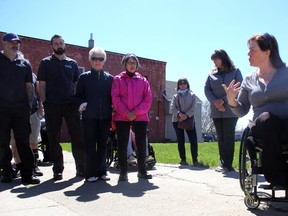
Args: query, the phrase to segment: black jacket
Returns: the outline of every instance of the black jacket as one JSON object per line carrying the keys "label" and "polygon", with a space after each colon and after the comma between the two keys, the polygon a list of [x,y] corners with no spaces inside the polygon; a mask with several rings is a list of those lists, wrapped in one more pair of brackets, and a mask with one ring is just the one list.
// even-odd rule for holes
{"label": "black jacket", "polygon": [[82,102],[87,102],[86,110],[82,112],[82,119],[90,119],[94,118],[103,120],[104,119],[112,119],[112,105],[111,90],[113,78],[114,77],[107,72],[103,71],[98,72],[93,69],[90,71],[86,72],[80,75],[76,88],[76,92],[75,96]]}

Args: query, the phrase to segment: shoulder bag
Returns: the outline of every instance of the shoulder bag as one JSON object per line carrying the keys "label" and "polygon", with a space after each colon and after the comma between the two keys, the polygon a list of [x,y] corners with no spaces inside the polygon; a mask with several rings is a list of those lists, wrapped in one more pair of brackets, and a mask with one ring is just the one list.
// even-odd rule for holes
{"label": "shoulder bag", "polygon": [[[194,129],[195,121],[194,114],[193,116],[184,120],[180,122],[179,120],[178,123],[178,128],[186,130],[192,130]],[[178,104],[180,111],[180,113],[181,111],[182,113],[180,104],[179,99],[179,95],[178,98]]]}

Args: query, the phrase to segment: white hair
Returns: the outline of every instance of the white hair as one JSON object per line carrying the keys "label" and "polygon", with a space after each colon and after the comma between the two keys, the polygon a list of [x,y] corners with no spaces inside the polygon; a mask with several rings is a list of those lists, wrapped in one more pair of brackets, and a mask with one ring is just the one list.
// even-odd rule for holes
{"label": "white hair", "polygon": [[106,61],[106,53],[103,48],[97,47],[92,48],[89,52],[89,59],[90,61],[94,54],[95,54],[99,55],[104,58],[104,61]]}

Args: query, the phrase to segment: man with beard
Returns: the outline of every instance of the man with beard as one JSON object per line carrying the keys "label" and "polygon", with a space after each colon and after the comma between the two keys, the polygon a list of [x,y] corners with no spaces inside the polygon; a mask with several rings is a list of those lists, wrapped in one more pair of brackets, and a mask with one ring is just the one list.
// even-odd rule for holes
{"label": "man with beard", "polygon": [[3,183],[8,183],[12,181],[12,174],[13,170],[11,165],[12,155],[10,147],[9,148],[11,130],[13,130],[16,144],[21,161],[21,165],[19,167],[23,184],[39,184],[40,180],[34,176],[32,171],[34,164],[33,154],[29,145],[29,136],[31,131],[30,122],[30,113],[32,104],[33,96],[32,69],[30,64],[19,51],[21,41],[17,34],[9,33],[3,36],[3,49],[0,54],[0,115],[0,166],[2,174],[1,181]]}
{"label": "man with beard", "polygon": [[70,58],[65,55],[65,44],[63,38],[59,35],[54,35],[51,39],[51,45],[54,52],[52,55],[47,57],[42,60],[39,66],[38,73],[40,99],[44,105],[46,125],[50,149],[49,150],[51,161],[53,165],[54,180],[61,180],[64,168],[62,148],[59,142],[62,122],[63,117],[66,122],[71,140],[72,148],[72,153],[75,160],[76,168],[76,176],[84,177],[85,168],[85,155],[84,142],[80,122],[80,114],[78,111],[78,105],[73,98],[79,74],[78,66],[76,61]]}

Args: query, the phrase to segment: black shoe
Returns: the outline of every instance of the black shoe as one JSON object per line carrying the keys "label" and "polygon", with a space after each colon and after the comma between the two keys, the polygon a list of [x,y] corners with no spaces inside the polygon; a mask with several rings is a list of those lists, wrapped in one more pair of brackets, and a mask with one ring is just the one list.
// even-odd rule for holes
{"label": "black shoe", "polygon": [[180,165],[189,165],[186,160],[181,160],[180,163]]}
{"label": "black shoe", "polygon": [[119,180],[117,181],[128,181],[128,179],[127,172],[123,173],[120,173]]}
{"label": "black shoe", "polygon": [[77,177],[85,177],[85,172],[83,171],[77,171],[76,174]]}
{"label": "black shoe", "polygon": [[12,174],[8,174],[6,175],[2,175],[1,180],[2,183],[8,183],[12,182]]}
{"label": "black shoe", "polygon": [[52,162],[48,161],[38,161],[37,164],[37,166],[46,166],[44,167],[48,166],[52,166],[54,164]]}
{"label": "black shoe", "polygon": [[62,173],[54,173],[53,178],[55,181],[60,180],[64,179],[63,178],[63,177]]}
{"label": "black shoe", "polygon": [[27,177],[23,178],[22,176],[22,184],[26,185],[31,184],[39,184],[40,182],[40,181],[37,177],[32,175],[31,177]]}
{"label": "black shoe", "polygon": [[33,169],[33,175],[36,176],[43,176],[43,174],[40,170],[38,166],[35,166]]}
{"label": "black shoe", "polygon": [[147,173],[148,172],[145,172],[141,173],[143,172],[138,172],[137,178],[138,176],[138,178],[147,179],[152,179],[152,175]]}

